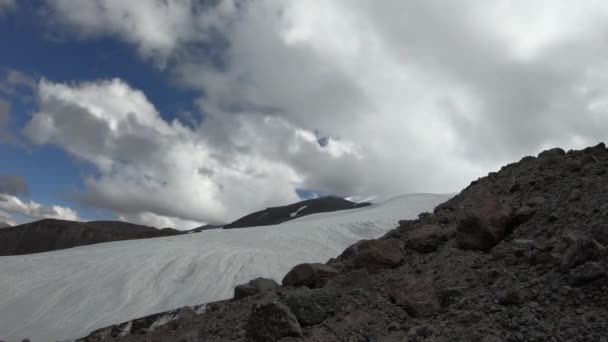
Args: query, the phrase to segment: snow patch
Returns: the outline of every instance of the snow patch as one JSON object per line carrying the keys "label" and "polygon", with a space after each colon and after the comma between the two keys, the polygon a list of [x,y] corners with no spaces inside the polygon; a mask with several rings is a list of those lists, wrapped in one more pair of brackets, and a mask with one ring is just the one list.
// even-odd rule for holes
{"label": "snow patch", "polygon": [[294,212],[290,214],[290,218],[291,216],[292,218],[296,216],[303,210],[307,208],[307,205],[305,205],[301,207]]}

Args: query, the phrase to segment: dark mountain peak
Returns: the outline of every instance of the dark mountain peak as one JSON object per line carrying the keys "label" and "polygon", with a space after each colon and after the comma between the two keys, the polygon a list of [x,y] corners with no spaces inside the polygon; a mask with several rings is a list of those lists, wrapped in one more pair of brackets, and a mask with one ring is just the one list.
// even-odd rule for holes
{"label": "dark mountain peak", "polygon": [[326,196],[317,198],[304,200],[299,202],[284,206],[272,207],[247,215],[225,226],[225,229],[272,225],[278,224],[304,216],[319,213],[359,208],[370,205],[370,203],[356,203],[337,196]]}
{"label": "dark mountain peak", "polygon": [[7,228],[0,229],[0,255],[14,255],[44,252],[98,243],[134,239],[149,238],[182,234],[182,232],[172,229],[157,230],[156,228],[117,221],[103,221],[81,222],[53,219],[45,219]]}

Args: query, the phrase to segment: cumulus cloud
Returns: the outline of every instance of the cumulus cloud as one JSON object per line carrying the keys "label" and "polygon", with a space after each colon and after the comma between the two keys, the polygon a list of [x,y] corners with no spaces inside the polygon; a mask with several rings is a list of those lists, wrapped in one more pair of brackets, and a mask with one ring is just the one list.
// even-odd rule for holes
{"label": "cumulus cloud", "polygon": [[208,10],[212,2],[192,0],[177,0],[161,1],[157,0],[141,1],[106,0],[76,1],[66,0],[48,1],[52,16],[56,17],[56,23],[71,29],[76,29],[80,37],[84,38],[108,35],[116,35],[135,45],[142,56],[153,59],[163,65],[181,45],[212,40],[214,36],[207,31],[224,22],[217,16],[223,14],[227,15],[235,11],[235,3],[231,1],[222,1],[219,6],[214,7],[213,15],[208,15]]}
{"label": "cumulus cloud", "polygon": [[33,201],[22,200],[16,196],[5,194],[0,194],[0,219],[14,226],[15,222],[12,218],[13,214],[22,215],[35,220],[51,218],[52,219],[57,219],[77,221],[81,220],[77,213],[71,208],[54,205],[50,206],[46,206]]}
{"label": "cumulus cloud", "polygon": [[[359,159],[351,143],[330,140],[324,149],[319,145],[314,133],[297,128],[278,118],[253,114],[229,117],[230,122],[209,116],[197,130],[184,125],[179,120],[165,121],[144,94],[118,79],[68,85],[42,81],[39,87],[40,109],[26,126],[25,134],[37,144],[53,144],[63,147],[71,154],[96,166],[100,174],[86,178],[86,192],[80,195],[81,201],[92,206],[111,209],[124,219],[144,224],[189,228],[206,223],[224,223],[265,206],[283,204],[297,200],[296,188],[302,181],[302,175],[283,160],[313,159],[329,163],[336,159]],[[279,140],[274,144],[267,144],[267,139],[258,135],[262,130]]]}
{"label": "cumulus cloud", "polygon": [[[507,162],[549,146],[580,147],[605,140],[608,121],[608,68],[604,38],[608,30],[608,5],[597,1],[500,1],[484,2],[468,0],[447,2],[422,0],[352,1],[221,1],[204,9],[189,1],[150,1],[136,6],[124,1],[97,0],[84,3],[58,0],[48,2],[57,14],[56,20],[89,36],[113,35],[134,45],[143,56],[157,60],[173,59],[169,71],[177,84],[202,91],[198,104],[205,117],[200,126],[185,126],[180,121],[165,122],[144,94],[118,80],[66,85],[43,82],[39,87],[41,107],[27,127],[28,134],[39,143],[54,143],[97,166],[101,174],[89,177],[86,200],[131,217],[157,216],[212,223],[274,203],[294,201],[296,187],[350,196],[384,198],[408,192],[451,192]],[[219,36],[225,44],[201,47]],[[328,143],[318,144],[320,131]]]}

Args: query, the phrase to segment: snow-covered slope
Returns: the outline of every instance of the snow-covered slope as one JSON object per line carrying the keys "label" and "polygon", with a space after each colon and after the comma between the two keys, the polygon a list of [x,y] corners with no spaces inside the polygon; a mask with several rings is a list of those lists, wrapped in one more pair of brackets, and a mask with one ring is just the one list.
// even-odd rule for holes
{"label": "snow-covered slope", "polygon": [[306,216],[280,225],[229,230],[210,230],[195,234],[149,239],[106,243],[32,255],[0,257],[0,340],[18,341],[28,336],[33,342],[62,340],[80,337],[95,329],[154,313],[232,297],[233,286],[260,276],[273,278],[278,281],[294,265],[303,262],[322,262],[341,253],[347,246],[361,239],[378,237],[387,231],[396,227],[398,219],[415,218],[419,212],[431,211],[436,205],[448,199],[449,195],[415,194],[403,196],[380,204],[352,210]]}

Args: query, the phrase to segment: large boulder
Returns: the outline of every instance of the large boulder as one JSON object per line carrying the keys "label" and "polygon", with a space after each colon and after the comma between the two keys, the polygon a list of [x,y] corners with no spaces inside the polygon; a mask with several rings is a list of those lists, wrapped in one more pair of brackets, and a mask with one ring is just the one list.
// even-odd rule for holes
{"label": "large boulder", "polygon": [[296,318],[289,308],[275,299],[268,302],[260,304],[253,304],[250,316],[246,324],[246,341],[255,342],[259,342],[276,341],[286,337],[297,337],[302,336],[302,329]]}
{"label": "large boulder", "polygon": [[451,226],[443,227],[438,224],[426,224],[406,232],[404,239],[404,248],[407,249],[413,250],[420,253],[430,253],[435,251],[444,243],[455,235],[455,227]]}
{"label": "large boulder", "polygon": [[258,294],[264,292],[271,291],[277,288],[279,285],[277,282],[271,279],[263,278],[262,277],[251,280],[249,283],[236,286],[234,290],[234,298],[239,299]]}
{"label": "large boulder", "polygon": [[488,251],[502,240],[509,232],[512,222],[512,212],[510,208],[502,206],[495,198],[486,198],[479,207],[467,211],[462,219],[458,222],[456,238],[459,246],[462,249],[469,250]]}
{"label": "large boulder", "polygon": [[402,264],[404,259],[404,252],[401,241],[399,239],[391,238],[392,239],[366,241],[367,242],[359,246],[358,250],[353,259],[353,264],[354,268],[364,268],[371,273],[377,273],[385,269],[389,269],[394,268]]}
{"label": "large boulder", "polygon": [[303,263],[295,266],[286,274],[282,281],[283,286],[290,286],[294,287],[305,286],[310,288],[321,287],[327,283],[328,279],[332,278],[338,274],[338,271],[332,267],[321,263]]}
{"label": "large boulder", "polygon": [[396,304],[401,307],[412,317],[418,318],[431,316],[437,312],[441,307],[432,282],[428,279],[420,277],[409,276],[392,281],[387,291],[392,301]]}

